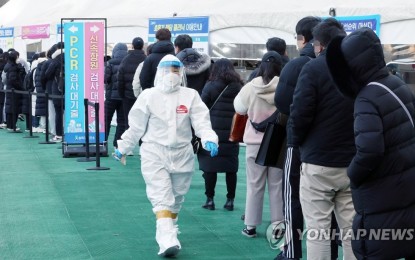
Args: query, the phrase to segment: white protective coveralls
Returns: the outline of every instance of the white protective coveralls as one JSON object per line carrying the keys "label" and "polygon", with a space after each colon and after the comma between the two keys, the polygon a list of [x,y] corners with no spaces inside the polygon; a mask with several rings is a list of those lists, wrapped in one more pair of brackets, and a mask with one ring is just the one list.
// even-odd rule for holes
{"label": "white protective coveralls", "polygon": [[[118,141],[118,149],[121,154],[125,154],[133,150],[141,138],[142,142],[140,151],[141,155],[141,169],[146,185],[146,193],[153,207],[153,211],[157,217],[157,224],[156,239],[160,247],[159,255],[169,256],[176,255],[181,246],[177,238],[177,228],[175,224],[184,199],[184,195],[188,192],[194,170],[194,155],[191,143],[192,134],[191,127],[193,127],[196,135],[200,137],[204,148],[206,148],[206,142],[212,142],[218,145],[218,137],[212,129],[208,109],[201,99],[197,91],[193,89],[181,86],[183,75],[183,65],[174,55],[167,55],[159,63],[155,79],[155,87],[144,90],[138,97],[129,114],[129,127]],[[177,73],[171,73],[172,65]]]}

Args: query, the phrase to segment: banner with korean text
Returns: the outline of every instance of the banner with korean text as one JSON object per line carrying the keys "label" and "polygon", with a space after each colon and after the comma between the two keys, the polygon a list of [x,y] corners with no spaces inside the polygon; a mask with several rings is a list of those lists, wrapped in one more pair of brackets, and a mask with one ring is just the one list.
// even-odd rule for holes
{"label": "banner with korean text", "polygon": [[[65,134],[65,142],[69,144],[81,144],[85,143],[85,128],[88,129],[90,142],[95,144],[95,117],[99,116],[99,139],[101,144],[105,139],[104,108],[104,67],[105,29],[104,22],[70,22],[64,24],[65,60],[65,122],[64,126]],[[90,102],[99,103],[100,109],[97,116],[93,107],[88,106],[88,121],[89,125],[85,127],[85,115],[84,98],[87,98]]]}
{"label": "banner with korean text", "polygon": [[7,28],[0,28],[0,48],[4,49],[3,50],[3,51],[7,51],[9,49],[14,47],[14,29],[13,27],[9,27]]}
{"label": "banner with korean text", "polygon": [[349,34],[363,27],[367,27],[371,29],[376,33],[379,38],[380,36],[380,15],[367,15],[365,16],[346,16],[340,17],[342,16],[335,17],[343,26],[347,34]]}
{"label": "banner with korean text", "polygon": [[178,35],[183,34],[187,34],[192,38],[193,42],[193,46],[198,52],[207,54],[209,53],[208,49],[209,21],[209,17],[175,17],[171,18],[149,18],[149,27],[148,40],[149,44],[156,42],[155,34],[158,30],[162,28],[166,28],[170,30],[172,37],[171,41],[173,42]]}
{"label": "banner with korean text", "polygon": [[50,25],[48,24],[41,24],[43,25],[38,25],[22,26],[22,28],[21,35],[22,39],[40,39],[49,38],[50,36]]}

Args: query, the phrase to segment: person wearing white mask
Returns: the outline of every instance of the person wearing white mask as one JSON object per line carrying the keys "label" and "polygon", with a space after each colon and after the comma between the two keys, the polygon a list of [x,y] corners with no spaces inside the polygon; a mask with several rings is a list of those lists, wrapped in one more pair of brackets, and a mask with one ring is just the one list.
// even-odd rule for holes
{"label": "person wearing white mask", "polygon": [[178,217],[185,195],[189,189],[194,169],[194,155],[191,143],[192,133],[191,128],[193,127],[195,134],[201,138],[203,148],[211,153],[212,158],[218,154],[218,137],[212,129],[208,109],[201,99],[197,91],[186,87],[182,87],[184,68],[183,64],[173,55],[166,55],[159,63],[156,74],[154,88],[145,89],[138,97],[129,114],[129,127],[118,141],[118,148],[112,156],[125,164],[126,154],[134,149],[141,138],[141,169],[146,185],[147,196],[151,203],[157,219],[156,240],[160,248],[159,256],[170,257],[175,256],[181,248],[180,242],[177,238],[178,231],[177,224]]}

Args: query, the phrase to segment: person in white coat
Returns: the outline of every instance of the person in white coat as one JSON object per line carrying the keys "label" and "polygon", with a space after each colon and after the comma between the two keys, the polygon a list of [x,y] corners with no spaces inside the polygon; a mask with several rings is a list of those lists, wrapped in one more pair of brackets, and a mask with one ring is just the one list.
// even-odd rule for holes
{"label": "person in white coat", "polygon": [[194,169],[194,155],[191,143],[192,133],[191,128],[193,127],[195,134],[201,138],[203,148],[210,151],[212,157],[218,154],[218,137],[212,129],[208,109],[201,99],[197,91],[193,89],[181,86],[184,66],[174,55],[166,55],[158,64],[155,80],[155,87],[146,89],[139,95],[129,114],[129,127],[118,141],[118,148],[114,154],[115,158],[125,162],[125,155],[132,150],[142,139],[141,152],[141,169],[146,185],[147,196],[151,203],[157,219],[156,239],[160,248],[158,255],[166,257],[176,256],[181,248],[180,242],[177,238],[178,229],[176,223],[185,195],[189,189]]}

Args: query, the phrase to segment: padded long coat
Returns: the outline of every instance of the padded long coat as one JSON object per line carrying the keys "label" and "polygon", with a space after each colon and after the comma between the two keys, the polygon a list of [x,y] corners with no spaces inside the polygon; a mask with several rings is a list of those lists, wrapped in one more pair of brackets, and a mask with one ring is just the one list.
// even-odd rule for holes
{"label": "padded long coat", "polygon": [[239,148],[239,143],[234,143],[229,141],[230,130],[233,116],[235,112],[233,102],[236,96],[242,87],[241,83],[230,83],[228,87],[213,107],[212,106],[221,93],[228,84],[221,81],[208,81],[203,89],[201,97],[204,102],[210,110],[210,117],[213,129],[219,137],[219,151],[218,156],[212,158],[209,153],[202,148],[198,155],[199,165],[199,169],[205,172],[237,172],[239,166],[238,162]]}
{"label": "padded long coat", "polygon": [[[333,76],[341,92],[355,99],[354,114],[354,123],[355,143],[357,151],[348,169],[348,175],[351,181],[352,195],[356,213],[353,223],[355,238],[352,242],[353,253],[359,259],[387,260],[415,256],[415,241],[414,236],[415,214],[415,131],[410,119],[415,122],[415,99],[407,85],[397,77],[389,74],[385,66],[382,48],[379,40],[371,29],[361,29],[342,39],[336,39],[332,41],[327,50],[327,60]],[[402,101],[402,105],[391,93],[379,86],[370,82],[377,82],[386,86]],[[405,111],[403,107],[408,110],[409,116]]]}

